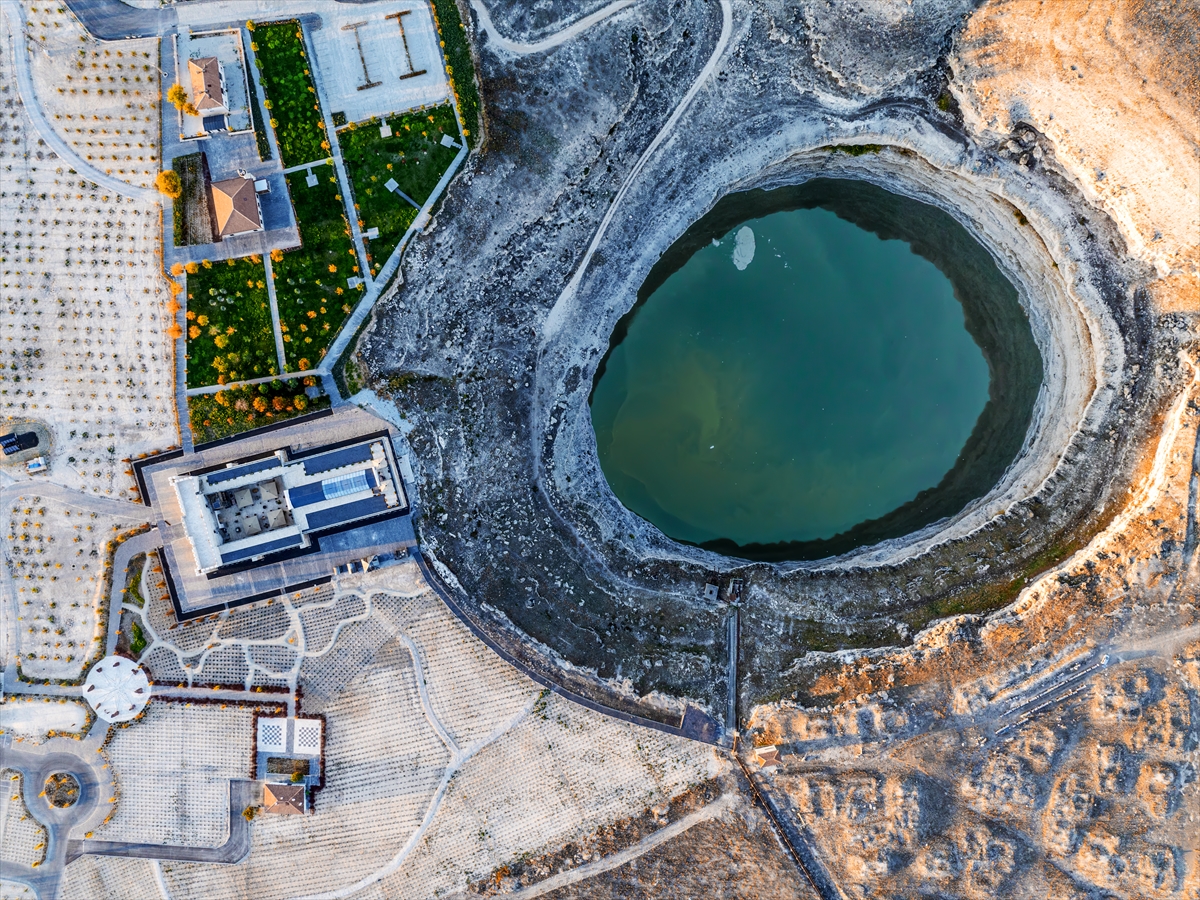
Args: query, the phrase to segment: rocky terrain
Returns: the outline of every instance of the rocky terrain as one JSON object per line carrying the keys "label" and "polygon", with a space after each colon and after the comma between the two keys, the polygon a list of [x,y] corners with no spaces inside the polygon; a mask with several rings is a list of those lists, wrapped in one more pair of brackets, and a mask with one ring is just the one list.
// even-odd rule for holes
{"label": "rocky terrain", "polygon": [[[1112,522],[1149,468],[1156,440],[1195,373],[1187,352],[1196,337],[1187,295],[1195,277],[1194,214],[1176,204],[1160,225],[1130,231],[1138,210],[1194,190],[1195,113],[1188,119],[1188,74],[1153,54],[1189,33],[1167,5],[1134,5],[1107,41],[1136,40],[1139,51],[1109,68],[1109,83],[1166,97],[1158,113],[1139,113],[1138,126],[1171,125],[1162,168],[1139,171],[1107,131],[1103,185],[1061,141],[1095,120],[1107,97],[1050,99],[1072,63],[1032,61],[1033,81],[1018,75],[1019,57],[1006,53],[1003,27],[1018,33],[1028,57],[1041,47],[1061,62],[1077,53],[1060,36],[1037,42],[1015,17],[1032,15],[1022,4],[866,3],[635,5],[548,52],[519,55],[478,42],[489,125],[486,151],[472,160],[434,229],[407,257],[404,285],[382,304],[360,348],[381,390],[392,394],[414,427],[408,436],[421,467],[422,539],[501,638],[571,682],[674,717],[684,696],[722,718],[726,703],[726,608],[701,600],[704,581],[734,574],[748,581],[739,701],[747,705],[805,689],[835,658],[822,651],[903,644],[940,616],[1002,609],[1043,572],[1067,559]],[[977,236],[1016,286],[1044,360],[1043,387],[1026,447],[993,491],[958,514],[904,538],[812,564],[750,565],[670,541],[619,505],[598,469],[587,401],[596,366],[653,263],[690,224],[728,192],[798,183],[817,175],[866,179],[943,208]],[[517,41],[543,34],[520,15],[497,15]],[[1147,77],[1170,69],[1170,84]],[[564,22],[585,10],[562,9]]]}
{"label": "rocky terrain", "polygon": [[[1067,3],[868,0],[855,3],[636,4],[550,51],[523,54],[477,42],[489,133],[433,229],[406,257],[404,283],[380,307],[358,350],[412,425],[407,437],[420,464],[421,539],[495,637],[566,684],[668,720],[687,700],[726,720],[729,607],[702,599],[704,582],[745,578],[737,694],[744,745],[778,743],[785,761],[764,790],[808,839],[845,896],[1196,897],[1200,675],[1195,569],[1200,397],[1196,314],[1200,309],[1200,15],[1190,5],[1160,0]],[[1016,287],[1043,360],[1043,384],[1025,446],[993,491],[955,516],[893,541],[812,563],[749,564],[673,542],[619,505],[598,468],[587,403],[597,364],[655,262],[687,228],[730,192],[800,183],[817,176],[864,179],[946,210],[979,240]],[[720,859],[732,832],[696,827],[628,868],[597,875],[562,896],[674,896],[663,885],[697,859]],[[494,27],[512,41],[534,42],[603,5],[542,3],[525,10],[488,4]],[[736,864],[700,888],[715,896],[738,896],[746,886]],[[767,868],[800,885],[785,856]]]}

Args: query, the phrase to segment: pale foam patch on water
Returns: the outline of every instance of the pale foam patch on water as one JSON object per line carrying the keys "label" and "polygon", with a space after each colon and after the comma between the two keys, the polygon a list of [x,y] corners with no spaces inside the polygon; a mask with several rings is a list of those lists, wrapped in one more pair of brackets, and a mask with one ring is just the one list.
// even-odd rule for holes
{"label": "pale foam patch on water", "polygon": [[753,260],[755,253],[755,238],[753,230],[749,226],[744,226],[736,233],[735,246],[732,257],[735,267],[740,271],[746,269]]}

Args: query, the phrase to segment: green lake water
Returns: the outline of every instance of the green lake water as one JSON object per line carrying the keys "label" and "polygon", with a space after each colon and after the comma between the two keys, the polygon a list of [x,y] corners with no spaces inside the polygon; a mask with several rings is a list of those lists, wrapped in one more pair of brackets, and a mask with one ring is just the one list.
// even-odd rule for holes
{"label": "green lake water", "polygon": [[[884,239],[826,208],[784,208],[750,219],[753,201],[708,223],[676,257],[622,324],[594,386],[591,409],[602,469],[621,502],[673,538],[733,553],[765,545],[791,546],[778,556],[800,558],[846,549],[828,541],[905,507],[913,514],[847,542],[858,544],[903,532],[960,509],[964,502],[987,491],[1019,446],[1030,415],[1016,415],[1018,433],[1005,435],[1009,446],[948,499],[953,508],[923,502],[948,482],[989,402],[989,363],[965,323],[964,309],[948,276],[903,239]],[[872,191],[897,202],[900,221],[907,203],[945,228],[963,230],[944,213],[867,186],[852,186],[857,216],[870,218]],[[986,273],[986,291],[1015,294],[1005,280]],[[1041,367],[1018,400],[1031,408]]]}

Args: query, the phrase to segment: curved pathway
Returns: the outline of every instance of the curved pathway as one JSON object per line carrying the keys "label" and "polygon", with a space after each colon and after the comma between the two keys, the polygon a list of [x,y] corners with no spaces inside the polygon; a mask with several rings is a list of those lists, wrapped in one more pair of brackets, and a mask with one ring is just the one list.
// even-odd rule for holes
{"label": "curved pathway", "polygon": [[172,7],[155,9],[133,7],[119,0],[66,0],[66,4],[90,34],[101,40],[113,40],[160,37],[175,27],[178,17],[176,10]]}
{"label": "curved pathway", "polygon": [[420,569],[425,580],[451,612],[480,640],[501,658],[536,683],[577,704],[612,718],[669,734],[715,745],[719,743],[719,730],[708,716],[696,708],[689,706],[677,727],[609,707],[569,690],[516,658],[493,639],[489,633],[457,603],[451,592],[434,572],[418,548],[413,546],[409,551]]}
{"label": "curved pathway", "polygon": [[[486,747],[502,737],[528,715],[538,700],[535,694],[516,715],[509,720],[500,724],[492,733],[460,750],[453,744],[454,752],[420,825],[389,863],[379,870],[346,887],[318,894],[305,896],[299,900],[343,900],[361,891],[398,870],[412,850],[417,847],[436,816],[455,774],[474,756]],[[439,735],[445,731],[439,728]],[[432,715],[431,708],[427,714]]]}
{"label": "curved pathway", "polygon": [[28,53],[22,38],[18,47],[18,36],[23,36],[22,16],[18,0],[3,0],[2,9],[12,32],[10,39],[10,50],[14,63],[18,91],[26,113],[37,131],[49,147],[79,175],[103,188],[130,199],[146,202],[157,202],[158,194],[155,190],[134,186],[100,171],[87,162],[57,134],[41,109],[33,86]]}
{"label": "curved pathway", "polygon": [[[42,825],[46,832],[45,858],[37,868],[0,861],[5,879],[22,883],[33,889],[41,900],[51,900],[55,897],[64,867],[68,860],[68,834],[73,827],[86,821],[100,806],[102,785],[111,785],[111,778],[101,771],[104,758],[92,751],[91,741],[78,744],[64,740],[50,741],[52,748],[32,751],[14,749],[9,745],[3,746],[3,767],[15,770],[22,775],[22,799],[30,815]],[[53,808],[40,793],[47,777],[54,772],[69,772],[80,783],[80,796],[75,804],[65,809]]]}
{"label": "curved pathway", "polygon": [[217,847],[202,847],[106,841],[90,839],[68,841],[65,850],[65,863],[69,863],[80,856],[87,854],[126,858],[231,864],[240,862],[249,854],[251,846],[250,822],[242,815],[242,811],[253,803],[255,783],[247,780],[229,780],[229,835],[225,843]]}
{"label": "curved pathway", "polygon": [[117,546],[112,563],[112,581],[110,590],[108,624],[105,655],[110,656],[115,654],[121,617],[127,570],[130,562],[137,554],[145,554],[162,547],[162,538],[155,527],[124,541]]}
{"label": "curved pathway", "polygon": [[546,51],[569,41],[579,34],[620,11],[633,5],[636,0],[617,0],[542,40],[534,42],[524,42],[507,39],[497,31],[488,11],[481,0],[471,0],[471,6],[478,17],[481,29],[488,35],[489,41],[507,52],[517,55],[528,55]]}
{"label": "curved pathway", "polygon": [[135,501],[88,494],[60,484],[29,479],[15,479],[0,486],[0,504],[7,503],[11,497],[35,495],[44,499],[55,500],[76,510],[121,517],[144,522],[152,518],[148,507]]}
{"label": "curved pathway", "polygon": [[696,825],[717,817],[733,806],[737,795],[723,794],[711,803],[648,835],[636,843],[599,860],[552,876],[507,895],[512,900],[528,900],[575,884],[612,870],[628,863],[669,841]]}

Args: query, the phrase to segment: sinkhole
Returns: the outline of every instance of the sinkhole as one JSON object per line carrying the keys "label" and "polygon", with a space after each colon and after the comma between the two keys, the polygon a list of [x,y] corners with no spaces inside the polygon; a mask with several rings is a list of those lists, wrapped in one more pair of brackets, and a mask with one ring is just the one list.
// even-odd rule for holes
{"label": "sinkhole", "polygon": [[590,401],[600,466],[620,502],[673,539],[741,558],[771,561],[820,559],[909,534],[960,512],[994,486],[1022,450],[1043,376],[1042,360],[1016,290],[989,253],[955,218],[940,209],[862,181],[818,178],[797,186],[729,194],[673,244],[649,273],[630,312],[619,321],[594,380]]}

